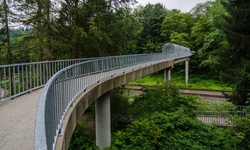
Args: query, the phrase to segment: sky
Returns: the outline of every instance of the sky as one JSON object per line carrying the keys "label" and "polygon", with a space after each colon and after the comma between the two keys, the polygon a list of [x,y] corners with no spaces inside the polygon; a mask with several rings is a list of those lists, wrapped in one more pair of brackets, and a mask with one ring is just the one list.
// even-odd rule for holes
{"label": "sky", "polygon": [[136,5],[142,5],[144,6],[148,4],[148,3],[152,4],[161,3],[168,9],[178,9],[182,11],[183,12],[189,12],[192,8],[196,6],[196,4],[201,3],[208,1],[209,0],[137,0],[138,4]]}

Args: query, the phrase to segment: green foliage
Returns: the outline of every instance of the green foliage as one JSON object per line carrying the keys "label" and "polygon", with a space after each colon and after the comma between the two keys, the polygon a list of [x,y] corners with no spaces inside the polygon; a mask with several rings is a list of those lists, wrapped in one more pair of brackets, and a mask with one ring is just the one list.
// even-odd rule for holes
{"label": "green foliage", "polygon": [[184,13],[181,13],[180,10],[174,9],[167,14],[167,15],[162,23],[161,30],[161,36],[163,36],[166,42],[170,41],[170,37],[173,32],[180,33],[184,33],[187,28],[187,22],[186,24]]}
{"label": "green foliage", "polygon": [[[202,150],[205,149],[211,150],[230,149],[237,150],[242,142],[248,143],[249,126],[247,126],[248,122],[242,126],[242,119],[238,123],[237,127],[241,126],[242,132],[238,132],[233,128],[219,128],[215,126],[209,126],[204,124],[195,117],[193,111],[197,109],[195,106],[197,101],[189,97],[184,97],[180,95],[177,88],[170,84],[159,84],[154,88],[146,89],[144,94],[136,98],[132,104],[130,112],[133,119],[133,122],[127,128],[117,132],[112,135],[112,142],[111,147],[106,149],[114,150],[131,149],[182,149],[189,150],[198,149]],[[230,104],[221,106],[218,104],[218,109],[223,109]],[[248,149],[248,144],[244,144],[241,148]]]}
{"label": "green foliage", "polygon": [[130,104],[129,100],[129,96],[124,93],[122,89],[116,88],[117,89],[113,89],[110,94],[111,104],[111,127],[112,132],[114,132],[118,130],[122,129],[126,127],[126,125],[130,123],[130,115],[127,111],[131,104]]}
{"label": "green foliage", "polygon": [[156,112],[160,112],[165,111],[172,112],[177,110],[175,109],[182,109],[188,114],[193,114],[192,110],[194,110],[195,106],[195,100],[191,97],[182,96],[179,91],[179,89],[172,84],[170,83],[160,83],[153,88],[148,88],[144,89],[144,93],[134,98],[134,101],[129,111],[131,116],[133,120],[136,119],[144,117],[150,118],[153,113]]}
{"label": "green foliage", "polygon": [[160,32],[161,25],[164,19],[167,12],[166,8],[161,4],[159,3],[155,4],[148,4],[144,7],[140,7],[135,10],[135,14],[140,21],[143,27],[140,34],[138,36],[138,45],[140,50],[139,51],[140,53],[151,52],[157,52],[161,51],[162,46],[165,41],[164,40],[161,36],[161,30]]}
{"label": "green foliage", "polygon": [[198,100],[197,103],[198,103],[197,107],[197,111],[209,111],[213,112],[220,111],[218,112],[227,111],[236,111],[237,108],[238,107],[229,102],[211,102],[202,100]]}
{"label": "green foliage", "polygon": [[208,13],[208,12],[212,5],[212,1],[208,1],[203,3],[199,3],[194,7],[192,8],[190,12],[195,19],[198,20],[200,17],[201,16],[207,13]]}
{"label": "green foliage", "polygon": [[226,1],[222,1],[224,7],[229,15],[224,15],[225,21],[226,19],[223,29],[226,35],[229,45],[225,50],[218,54],[220,59],[220,63],[219,67],[221,70],[221,75],[224,80],[229,82],[234,85],[234,92],[231,98],[234,104],[241,105],[246,105],[247,99],[249,98],[250,84],[250,60],[250,37],[249,39],[250,33],[249,27],[250,25],[250,8],[249,10],[250,1],[248,0],[237,1],[233,0]]}
{"label": "green foliage", "polygon": [[163,80],[163,76],[158,73],[154,74],[151,75],[147,76],[146,76],[142,78],[140,78],[135,81],[129,83],[129,85],[133,85],[148,86],[154,86],[158,83],[162,82]]}
{"label": "green foliage", "polygon": [[[209,108],[214,107],[209,111],[220,110],[228,110],[229,106],[232,110],[233,105],[228,103],[226,104],[218,103],[215,108],[215,103],[209,107],[201,107],[196,105],[208,106],[206,102],[201,102],[193,97],[182,96],[174,85],[170,84],[162,84],[157,85],[155,88],[151,88],[145,89],[145,93],[140,96],[135,98],[130,104],[128,101],[129,96],[122,94],[121,90],[117,89],[112,91],[111,96],[112,108],[112,114],[119,122],[119,116],[123,117],[128,115],[132,118],[133,122],[127,126],[124,126],[119,130],[112,134],[111,146],[106,150],[139,149],[181,149],[185,150],[190,149],[190,150],[197,149],[203,150],[204,149],[212,150],[229,149],[236,150],[240,147],[242,149],[249,149],[249,144],[248,146],[250,132],[249,123],[249,116],[246,115],[245,118],[240,118],[236,116],[230,119],[237,126],[225,128],[219,128],[215,126],[210,126],[204,124],[196,118],[195,110],[206,110]],[[89,132],[86,121],[85,123],[79,123],[75,135],[79,134],[78,136],[74,136],[74,141],[72,138],[71,149],[96,149],[92,141],[88,137],[93,137]],[[82,144],[87,142],[91,144]]]}
{"label": "green foliage", "polygon": [[222,15],[226,15],[226,11],[225,10],[222,6],[219,1],[216,1],[212,2],[207,2],[206,4],[198,6],[196,7],[203,7],[201,8],[197,8],[206,12],[200,14],[197,21],[195,24],[192,28],[192,34],[191,34],[193,50],[196,50],[195,63],[190,65],[198,65],[202,74],[206,73],[215,74],[219,75],[220,70],[218,70],[218,65],[221,63],[219,59],[219,53],[224,50],[227,45],[226,36],[221,29],[219,25],[223,24],[223,20]]}
{"label": "green foliage", "polygon": [[[233,130],[232,133],[234,134],[236,134],[240,137],[236,140],[238,141],[234,141],[237,145],[238,148],[244,150],[246,150],[250,149],[250,144],[249,146],[250,138],[250,129],[249,125],[250,123],[250,114],[248,113],[249,114],[247,114],[243,117],[239,117],[237,114],[230,118],[234,122],[235,126],[233,126]],[[244,109],[243,112],[245,111]],[[248,111],[249,112],[249,108]]]}
{"label": "green foliage", "polygon": [[[98,0],[94,1],[77,1],[73,2],[65,1],[60,1],[61,8],[53,9],[57,6],[51,4],[49,1],[15,1],[19,5],[12,6],[18,14],[15,18],[19,18],[18,23],[32,26],[32,33],[25,35],[21,32],[22,39],[15,36],[11,42],[11,45],[14,63],[37,61],[42,58],[46,60],[57,59],[78,58],[98,56],[105,56],[125,54],[134,53],[138,53],[138,48],[137,44],[138,36],[142,29],[142,25],[139,19],[135,15],[130,8],[129,3],[133,1],[108,2],[103,0]],[[0,54],[1,64],[6,64],[7,52],[3,37],[6,37],[4,30],[1,30],[0,34],[1,40],[0,44],[1,56]],[[52,12],[58,14],[57,16],[51,17]],[[14,1],[10,1],[8,5],[12,5]],[[0,19],[4,19],[1,14]],[[29,13],[25,11],[29,9]],[[37,7],[39,9],[32,9]]]}
{"label": "green foliage", "polygon": [[95,145],[95,136],[94,134],[90,132],[89,122],[84,120],[78,122],[71,139],[70,145],[69,146],[69,150],[98,150],[98,149]]}
{"label": "green foliage", "polygon": [[232,87],[229,85],[221,81],[218,78],[205,75],[190,75],[189,78],[189,82],[187,86],[185,83],[185,77],[183,76],[175,75],[170,79],[174,82],[175,82],[178,87],[183,88],[203,89],[211,90],[215,90],[230,91],[232,90]]}
{"label": "green foliage", "polygon": [[182,33],[172,32],[170,36],[170,40],[171,38],[170,42],[173,43],[178,43],[178,44],[186,47],[190,47],[190,45],[188,41],[189,40],[189,36],[188,33]]}
{"label": "green foliage", "polygon": [[226,149],[237,149],[233,142],[231,143],[234,138],[229,132],[225,132],[224,129],[204,125],[203,123],[194,118],[187,115],[183,109],[179,109],[173,112],[167,112],[155,113],[151,116],[150,120],[146,119],[142,119],[134,121],[126,130],[120,131],[114,134],[112,140],[112,144],[110,149],[172,149],[183,149],[188,150],[199,149],[201,150],[206,149],[210,150],[211,149],[215,150]]}
{"label": "green foliage", "polygon": [[[171,77],[171,82],[175,83],[177,87],[182,88],[204,89],[214,90],[218,90],[231,91],[232,89],[232,87],[225,83],[224,83],[217,78],[206,75],[190,75],[189,78],[189,83],[187,86],[185,83],[185,78],[184,73],[180,74],[181,73],[174,73]],[[144,77],[136,80],[136,81],[129,83],[129,85],[152,86],[154,86],[158,83],[162,82],[164,79],[163,74],[162,76],[159,72],[158,74],[156,74]]]}

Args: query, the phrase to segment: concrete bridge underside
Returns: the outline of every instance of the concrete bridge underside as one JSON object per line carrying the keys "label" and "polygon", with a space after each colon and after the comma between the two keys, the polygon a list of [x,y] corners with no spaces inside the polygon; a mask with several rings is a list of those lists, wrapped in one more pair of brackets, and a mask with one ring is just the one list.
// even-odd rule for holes
{"label": "concrete bridge underside", "polygon": [[137,79],[162,70],[172,67],[175,63],[174,60],[168,60],[164,61],[160,61],[142,64],[138,65],[138,67],[133,66],[133,69],[129,67],[125,70],[127,71],[119,74],[116,74],[112,76],[108,79],[102,80],[97,84],[94,85],[80,95],[75,102],[71,108],[70,108],[65,117],[62,124],[62,129],[64,129],[65,130],[61,133],[63,134],[57,138],[56,147],[57,150],[67,150],[74,130],[77,122],[81,117],[87,108],[97,99],[107,92],[115,88]]}

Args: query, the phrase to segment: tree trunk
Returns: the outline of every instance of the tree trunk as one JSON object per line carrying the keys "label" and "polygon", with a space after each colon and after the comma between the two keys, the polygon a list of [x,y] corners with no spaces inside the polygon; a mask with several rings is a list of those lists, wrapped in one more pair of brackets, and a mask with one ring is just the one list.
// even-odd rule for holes
{"label": "tree trunk", "polygon": [[77,32],[78,28],[79,15],[78,12],[79,14],[78,9],[79,9],[78,6],[79,0],[74,0],[74,9],[73,13],[74,11],[73,18],[73,26],[75,26],[74,30],[73,43],[73,57],[75,58],[79,58],[79,52],[78,47],[79,43],[78,42],[79,40],[77,35],[79,34]]}
{"label": "tree trunk", "polygon": [[12,62],[12,56],[10,42],[9,26],[8,13],[9,15],[8,11],[8,7],[7,2],[8,1],[4,0],[4,7],[5,23],[6,36],[7,48],[7,64],[11,64]]}
{"label": "tree trunk", "polygon": [[[9,24],[9,17],[8,19],[9,12],[7,2],[8,1],[4,0],[4,9],[5,25],[6,34],[7,50],[7,62],[5,63],[10,64],[12,63],[12,56],[10,42]],[[10,82],[9,80],[10,85],[11,85],[9,90],[11,95],[13,95],[14,91],[13,92],[14,88],[13,77],[12,69],[10,69],[9,76]]]}
{"label": "tree trunk", "polygon": [[42,4],[41,0],[37,0],[37,8],[38,6],[37,11],[37,21],[38,19],[37,24],[37,36],[39,40],[39,56],[38,60],[41,61],[45,60],[44,59],[44,51],[43,44],[42,29]]}
{"label": "tree trunk", "polygon": [[53,59],[53,55],[51,47],[51,29],[50,14],[50,9],[51,5],[50,0],[47,0],[46,13],[46,20],[47,18],[46,23],[47,23],[46,26],[46,33],[47,43],[48,59],[51,60]]}

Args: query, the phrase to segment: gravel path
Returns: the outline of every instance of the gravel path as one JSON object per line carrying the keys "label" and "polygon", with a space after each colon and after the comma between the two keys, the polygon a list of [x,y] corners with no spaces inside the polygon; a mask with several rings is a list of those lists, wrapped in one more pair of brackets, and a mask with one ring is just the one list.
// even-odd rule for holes
{"label": "gravel path", "polygon": [[39,99],[39,97],[42,91],[42,89],[38,89],[40,90],[33,91],[32,93],[24,95],[9,101],[0,105],[0,149],[3,150],[30,150],[34,149],[34,129],[35,125],[36,111]]}

